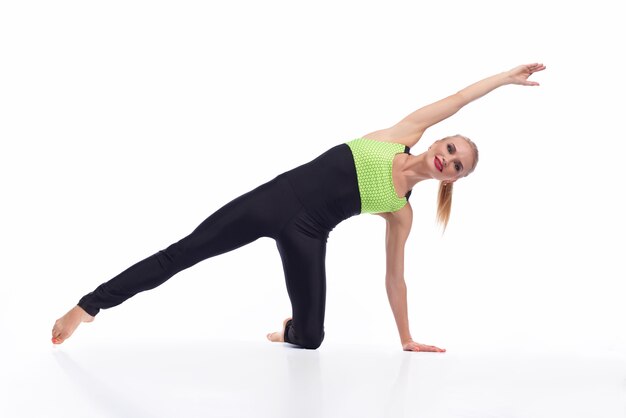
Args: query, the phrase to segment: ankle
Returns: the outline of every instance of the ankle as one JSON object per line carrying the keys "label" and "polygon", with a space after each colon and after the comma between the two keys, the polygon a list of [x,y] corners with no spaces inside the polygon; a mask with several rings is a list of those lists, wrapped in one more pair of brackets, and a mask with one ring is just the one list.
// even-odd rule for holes
{"label": "ankle", "polygon": [[72,309],[80,316],[82,322],[89,322],[93,321],[94,317],[89,314],[81,307],[77,305]]}

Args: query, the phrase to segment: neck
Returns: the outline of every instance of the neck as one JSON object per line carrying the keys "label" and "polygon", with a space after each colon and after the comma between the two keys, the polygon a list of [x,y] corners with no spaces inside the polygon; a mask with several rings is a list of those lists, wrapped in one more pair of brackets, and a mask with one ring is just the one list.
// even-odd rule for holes
{"label": "neck", "polygon": [[402,173],[405,177],[407,181],[410,190],[416,184],[424,180],[433,179],[428,165],[429,163],[426,159],[426,152],[418,155],[409,155],[402,167]]}

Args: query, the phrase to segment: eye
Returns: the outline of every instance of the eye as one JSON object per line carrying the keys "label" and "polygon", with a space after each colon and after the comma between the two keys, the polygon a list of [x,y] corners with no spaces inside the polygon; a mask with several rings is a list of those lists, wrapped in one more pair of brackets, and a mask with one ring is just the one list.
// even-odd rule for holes
{"label": "eye", "polygon": [[448,144],[447,146],[447,150],[451,155],[454,149],[453,145],[452,144]]}
{"label": "eye", "polygon": [[456,162],[455,161],[454,166],[456,171],[459,172],[462,170],[462,165],[460,163]]}

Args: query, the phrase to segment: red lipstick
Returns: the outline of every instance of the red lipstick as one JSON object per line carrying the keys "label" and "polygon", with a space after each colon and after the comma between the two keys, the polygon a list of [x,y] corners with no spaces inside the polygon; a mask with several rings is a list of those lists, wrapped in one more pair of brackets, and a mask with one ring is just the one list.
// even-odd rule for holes
{"label": "red lipstick", "polygon": [[435,165],[437,169],[438,169],[441,173],[443,169],[443,165],[441,161],[440,161],[438,157],[435,157],[434,162]]}

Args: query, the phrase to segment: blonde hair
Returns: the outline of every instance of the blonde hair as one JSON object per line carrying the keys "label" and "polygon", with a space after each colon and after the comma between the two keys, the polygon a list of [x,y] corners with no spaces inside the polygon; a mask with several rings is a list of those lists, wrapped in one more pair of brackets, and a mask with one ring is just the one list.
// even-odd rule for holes
{"label": "blonde hair", "polygon": [[[437,211],[437,220],[440,225],[442,225],[444,233],[450,217],[451,209],[453,187],[453,183],[449,182],[441,181],[439,185]],[[472,166],[465,174],[464,177],[468,175],[474,171],[478,162],[478,150],[476,144],[467,137],[458,134],[441,139],[443,140],[455,137],[462,138],[468,142],[474,152],[474,162]]]}

